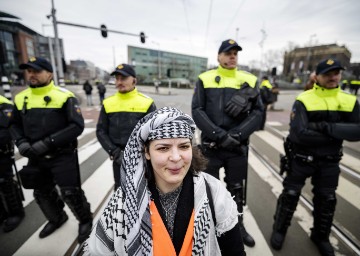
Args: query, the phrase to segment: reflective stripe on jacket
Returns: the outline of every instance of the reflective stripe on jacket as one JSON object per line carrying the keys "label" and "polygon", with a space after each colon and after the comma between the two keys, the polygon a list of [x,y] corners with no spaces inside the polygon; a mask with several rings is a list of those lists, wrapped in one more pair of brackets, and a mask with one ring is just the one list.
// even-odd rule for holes
{"label": "reflective stripe on jacket", "polygon": [[153,99],[141,93],[140,94],[136,88],[132,91],[124,94],[118,92],[115,94],[107,98],[103,102],[103,106],[101,110],[97,126],[97,137],[103,148],[110,154],[116,147],[121,147],[123,150],[126,145],[127,141],[138,121],[147,114],[155,110],[156,108]]}

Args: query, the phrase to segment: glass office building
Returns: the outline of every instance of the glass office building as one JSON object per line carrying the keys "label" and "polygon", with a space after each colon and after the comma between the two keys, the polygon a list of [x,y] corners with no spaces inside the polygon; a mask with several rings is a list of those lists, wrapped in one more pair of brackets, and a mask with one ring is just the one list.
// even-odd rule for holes
{"label": "glass office building", "polygon": [[136,47],[132,46],[128,46],[128,63],[134,65],[137,75],[138,83],[153,83],[154,79],[159,79],[164,81],[170,78],[174,81],[189,81],[191,85],[195,84],[199,74],[207,70],[208,58],[187,55],[151,49]]}

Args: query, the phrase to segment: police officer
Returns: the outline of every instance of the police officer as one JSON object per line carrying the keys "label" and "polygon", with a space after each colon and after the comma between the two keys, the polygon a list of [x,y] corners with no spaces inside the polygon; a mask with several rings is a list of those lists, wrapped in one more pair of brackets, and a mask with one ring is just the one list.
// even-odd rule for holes
{"label": "police officer", "polygon": [[[248,161],[248,150],[249,138],[252,133],[258,129],[261,123],[262,111],[263,106],[259,95],[259,91],[255,87],[257,79],[254,75],[237,69],[238,52],[243,49],[233,40],[229,39],[222,42],[218,52],[218,59],[219,65],[217,69],[207,71],[199,75],[192,101],[192,115],[197,126],[202,132],[202,149],[205,155],[209,160],[207,172],[219,179],[219,168],[225,167],[225,180],[227,188],[234,197],[238,207],[238,211],[242,214],[245,203],[245,186],[247,177]],[[243,216],[240,216],[239,222],[241,227],[241,231],[244,244],[251,247],[255,245],[255,241],[247,232],[243,225]]]}
{"label": "police officer", "polygon": [[12,164],[15,164],[13,157],[14,155],[14,147],[9,130],[8,129],[13,110],[13,105],[11,101],[0,95],[0,198],[0,223],[4,221],[3,228],[4,232],[9,232],[15,229],[21,222],[25,215],[22,203],[21,192],[21,188],[18,183],[13,178]]}
{"label": "police officer", "polygon": [[292,109],[290,124],[290,132],[285,144],[285,151],[290,162],[288,171],[283,183],[284,189],[278,200],[271,239],[271,246],[277,250],[281,249],[289,226],[300,196],[301,190],[307,178],[312,177],[313,193],[313,214],[314,220],[310,238],[316,245],[322,255],[334,255],[334,251],[329,241],[330,233],[336,205],[336,189],[338,185],[340,170],[339,165],[342,155],[342,146],[343,140],[354,141],[360,140],[360,110],[359,103],[355,96],[346,93],[340,89],[341,72],[344,68],[338,60],[330,58],[319,62],[316,69],[316,82],[311,90],[301,93],[297,98]]}
{"label": "police officer", "polygon": [[[24,188],[34,189],[34,197],[48,221],[39,236],[43,238],[49,235],[67,221],[68,217],[64,210],[64,200],[79,222],[78,241],[83,242],[91,232],[92,224],[92,214],[88,203],[81,186],[77,149],[77,138],[82,132],[84,128],[84,121],[77,100],[72,92],[54,85],[53,80],[53,70],[51,64],[43,58],[33,57],[26,63],[20,65],[19,69],[26,69],[30,87],[16,95],[15,99],[14,120],[10,128],[12,136],[21,155],[29,158],[28,164],[20,171]],[[61,199],[54,185],[58,185],[61,191]]]}
{"label": "police officer", "polygon": [[264,105],[264,110],[262,119],[262,123],[260,129],[263,130],[265,126],[267,111],[268,105],[272,103],[273,103],[274,99],[272,91],[273,87],[269,80],[267,76],[263,76],[260,86],[260,93],[262,101]]}
{"label": "police officer", "polygon": [[132,131],[139,120],[147,114],[155,110],[156,108],[153,99],[139,92],[136,87],[136,74],[134,69],[129,64],[119,64],[111,74],[111,76],[115,76],[116,80],[115,84],[118,92],[104,100],[102,108],[99,116],[96,133],[99,141],[104,149],[110,156],[113,161],[113,171],[115,184],[114,188],[115,190],[119,187],[120,181],[120,168],[123,151],[130,136]]}

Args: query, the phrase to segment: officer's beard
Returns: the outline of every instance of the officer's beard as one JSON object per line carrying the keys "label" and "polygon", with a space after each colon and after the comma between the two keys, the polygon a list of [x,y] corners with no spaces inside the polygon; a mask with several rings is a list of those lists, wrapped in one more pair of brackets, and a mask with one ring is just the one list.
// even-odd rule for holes
{"label": "officer's beard", "polygon": [[39,88],[44,87],[50,84],[50,83],[52,79],[52,78],[47,81],[43,83],[41,83],[31,84],[30,82],[29,87],[34,88]]}

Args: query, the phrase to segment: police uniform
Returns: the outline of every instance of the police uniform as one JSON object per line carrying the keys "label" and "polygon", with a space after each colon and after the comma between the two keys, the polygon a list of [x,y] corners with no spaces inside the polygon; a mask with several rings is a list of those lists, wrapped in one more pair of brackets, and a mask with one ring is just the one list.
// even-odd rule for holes
{"label": "police uniform", "polygon": [[13,110],[13,105],[11,101],[0,95],[0,197],[0,223],[4,221],[3,229],[5,233],[13,230],[19,225],[25,214],[23,209],[20,186],[18,182],[13,179],[14,175],[13,174],[12,165],[15,163],[13,158],[14,154],[14,147],[9,130],[8,129]]}
{"label": "police uniform", "polygon": [[[336,205],[336,196],[335,192],[338,185],[340,170],[339,165],[342,155],[342,148],[343,140],[354,141],[360,140],[360,112],[359,103],[355,97],[342,91],[339,86],[333,89],[327,89],[315,83],[313,88],[300,94],[296,99],[292,109],[289,135],[285,144],[288,157],[290,161],[290,168],[283,182],[284,189],[278,200],[271,242],[274,249],[281,249],[287,230],[296,207],[303,187],[307,178],[312,177],[314,209],[313,213],[314,221],[311,233],[311,238],[319,248],[322,255],[335,255],[329,242],[329,238]],[[319,62],[316,74],[322,74],[335,69],[343,69],[339,62],[335,60]]]}
{"label": "police uniform", "polygon": [[[28,163],[20,173],[25,188],[34,189],[34,197],[49,222],[40,233],[40,238],[48,236],[65,222],[68,218],[64,210],[64,200],[79,222],[79,232],[78,241],[82,242],[87,238],[92,226],[92,215],[89,204],[81,188],[81,184],[77,150],[77,138],[84,130],[84,121],[77,100],[73,93],[63,88],[57,87],[52,81],[48,84],[41,86],[28,88],[16,95],[15,99],[14,120],[11,126],[11,132],[20,153],[29,159]],[[52,73],[52,66],[43,58],[31,58],[28,63],[20,65],[21,70],[31,68],[39,71],[46,70]],[[59,186],[62,195],[61,199],[54,185]]]}
{"label": "police uniform", "polygon": [[[114,188],[115,190],[119,187],[120,181],[120,169],[122,153],[133,130],[139,120],[147,114],[157,109],[152,98],[140,93],[135,87],[132,91],[125,93],[118,92],[111,96],[105,99],[99,116],[96,133],[100,143],[104,149],[110,156],[113,161],[113,172],[115,184]],[[136,74],[134,70],[130,65],[122,64],[117,67],[111,75],[118,73],[124,76],[131,76],[136,77]]]}
{"label": "police uniform", "polygon": [[[248,147],[250,135],[259,128],[261,122],[262,112],[262,105],[256,85],[257,78],[253,75],[247,72],[234,69],[225,69],[221,65],[216,69],[207,71],[199,75],[192,101],[192,115],[197,127],[201,130],[202,148],[204,154],[209,160],[208,167],[206,171],[210,174],[219,179],[219,168],[225,167],[225,180],[228,189],[233,196],[238,206],[239,213],[243,211],[243,204],[245,204],[244,185],[247,178],[248,160]],[[219,49],[219,53],[228,51],[235,47],[239,50],[242,49],[232,40],[225,40]],[[244,243],[249,246],[254,246],[255,242],[246,232],[243,226],[242,215],[240,221]],[[228,143],[228,141],[233,141],[233,143]]]}
{"label": "police uniform", "polygon": [[260,85],[260,92],[262,101],[264,105],[264,109],[261,127],[259,128],[262,130],[264,129],[266,120],[267,110],[268,105],[272,103],[273,101],[273,96],[272,89],[273,87],[267,77],[264,77]]}

